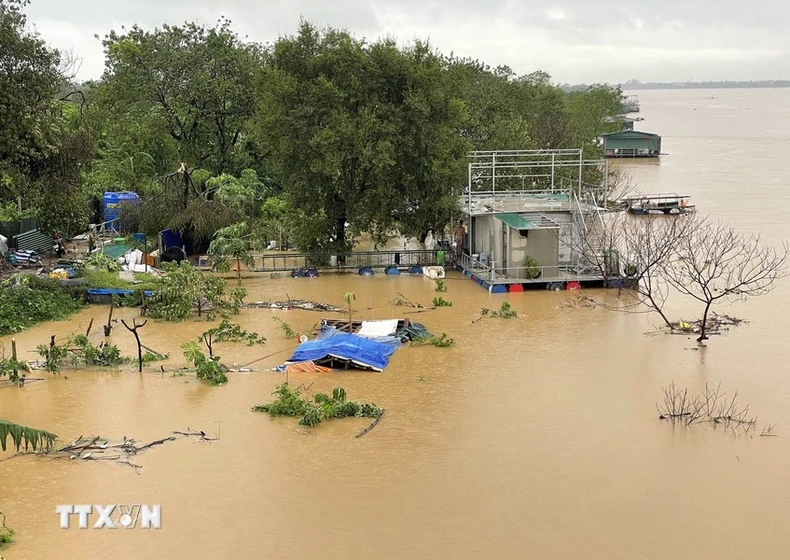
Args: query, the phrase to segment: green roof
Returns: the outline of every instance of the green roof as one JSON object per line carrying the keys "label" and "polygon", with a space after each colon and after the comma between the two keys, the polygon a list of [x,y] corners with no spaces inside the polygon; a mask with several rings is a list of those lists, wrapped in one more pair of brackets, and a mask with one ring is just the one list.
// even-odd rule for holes
{"label": "green roof", "polygon": [[560,227],[558,223],[551,219],[541,214],[534,214],[522,215],[509,213],[511,214],[497,214],[495,217],[506,224],[513,229],[522,230],[547,229],[556,229]]}

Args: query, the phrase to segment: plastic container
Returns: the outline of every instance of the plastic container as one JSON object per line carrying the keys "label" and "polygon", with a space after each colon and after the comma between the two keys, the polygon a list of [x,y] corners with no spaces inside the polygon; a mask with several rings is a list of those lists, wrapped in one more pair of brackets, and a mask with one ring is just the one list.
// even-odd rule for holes
{"label": "plastic container", "polygon": [[103,200],[104,221],[108,222],[105,227],[114,229],[117,231],[122,231],[122,225],[120,219],[121,205],[125,203],[139,204],[140,199],[137,193],[126,191],[121,192],[105,192]]}
{"label": "plastic container", "polygon": [[145,243],[146,239],[146,234],[144,233],[134,233],[133,236],[134,241],[138,243]]}

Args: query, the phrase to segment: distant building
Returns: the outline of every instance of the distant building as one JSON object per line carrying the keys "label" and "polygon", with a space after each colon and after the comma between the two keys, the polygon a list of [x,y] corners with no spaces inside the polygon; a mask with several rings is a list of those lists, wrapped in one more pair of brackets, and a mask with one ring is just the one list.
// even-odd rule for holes
{"label": "distant building", "polygon": [[637,95],[629,95],[627,96],[623,96],[622,103],[622,113],[636,113],[640,112],[640,106],[639,99]]}
{"label": "distant building", "polygon": [[661,152],[661,136],[653,133],[630,130],[623,130],[625,131],[610,133],[602,135],[603,140],[604,156],[608,158],[629,157],[658,157]]}

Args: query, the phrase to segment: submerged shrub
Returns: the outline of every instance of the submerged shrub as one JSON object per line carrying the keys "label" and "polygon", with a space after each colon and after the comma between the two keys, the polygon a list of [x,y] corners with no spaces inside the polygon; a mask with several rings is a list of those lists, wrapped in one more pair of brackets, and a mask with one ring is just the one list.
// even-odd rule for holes
{"label": "submerged shrub", "polygon": [[0,336],[16,333],[42,322],[65,319],[77,311],[82,307],[82,301],[71,297],[61,286],[59,281],[32,275],[18,274],[10,277],[0,284]]}

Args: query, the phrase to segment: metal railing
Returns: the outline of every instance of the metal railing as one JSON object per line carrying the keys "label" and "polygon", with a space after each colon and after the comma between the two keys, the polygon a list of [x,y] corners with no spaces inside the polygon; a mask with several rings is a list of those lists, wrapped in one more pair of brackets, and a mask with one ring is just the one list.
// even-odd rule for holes
{"label": "metal railing", "polygon": [[445,249],[434,250],[402,250],[380,251],[365,251],[336,254],[329,257],[329,264],[318,265],[313,262],[309,254],[283,252],[254,254],[255,264],[251,269],[256,272],[278,272],[309,268],[324,269],[331,268],[341,270],[367,267],[374,268],[385,268],[389,266],[406,267],[442,264],[440,255],[443,251],[445,265],[455,261],[453,250]]}
{"label": "metal railing", "polygon": [[473,255],[463,254],[459,260],[461,267],[482,279],[492,282],[498,281],[543,282],[562,280],[595,279],[603,278],[598,268],[581,264],[573,265],[563,264],[531,267],[527,268],[523,266],[513,267],[497,267],[495,262],[488,263],[477,258]]}

